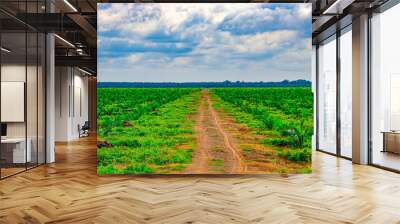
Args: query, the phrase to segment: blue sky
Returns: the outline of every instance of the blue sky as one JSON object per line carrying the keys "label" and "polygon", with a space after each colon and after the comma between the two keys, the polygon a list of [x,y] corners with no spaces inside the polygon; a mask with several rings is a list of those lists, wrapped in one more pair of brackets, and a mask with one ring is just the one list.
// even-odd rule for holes
{"label": "blue sky", "polygon": [[98,14],[98,81],[139,82],[189,82],[212,81],[274,81],[304,79],[310,80],[311,75],[311,4],[277,4],[265,3],[219,4],[203,3],[199,4],[145,3],[100,3]]}

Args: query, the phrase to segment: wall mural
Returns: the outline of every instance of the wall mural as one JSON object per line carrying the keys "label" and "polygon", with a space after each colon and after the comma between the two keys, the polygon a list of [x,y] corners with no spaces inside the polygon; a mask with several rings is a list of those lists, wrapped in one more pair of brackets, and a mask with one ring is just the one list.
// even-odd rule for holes
{"label": "wall mural", "polygon": [[260,3],[227,4],[223,3],[178,4],[163,3],[100,3],[98,9],[98,150],[98,174],[234,174],[311,173],[311,150],[313,131],[313,95],[311,84],[311,4],[282,4]]}

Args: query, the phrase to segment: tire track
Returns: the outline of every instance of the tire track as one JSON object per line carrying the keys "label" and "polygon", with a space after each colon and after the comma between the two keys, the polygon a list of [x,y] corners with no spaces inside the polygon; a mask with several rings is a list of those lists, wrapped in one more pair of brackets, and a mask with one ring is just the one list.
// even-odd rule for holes
{"label": "tire track", "polygon": [[198,111],[199,111],[198,117],[196,123],[195,130],[197,137],[196,136],[197,142],[197,148],[193,153],[193,158],[192,163],[188,168],[185,173],[208,173],[209,168],[208,165],[211,156],[210,155],[204,143],[206,138],[205,133],[206,133],[204,124],[205,116],[205,109],[204,96],[202,93],[200,103]]}
{"label": "tire track", "polygon": [[207,99],[208,108],[211,113],[211,114],[216,125],[217,129],[223,137],[225,146],[234,156],[236,160],[236,162],[232,168],[232,173],[243,173],[247,171],[246,166],[241,156],[237,150],[233,145],[230,140],[228,133],[225,131],[220,122],[218,116],[216,112],[212,106],[212,103],[208,92],[207,89],[204,95],[205,95]]}
{"label": "tire track", "polygon": [[206,174],[214,173],[235,174],[240,174],[246,172],[247,169],[240,153],[235,147],[231,141],[231,135],[225,131],[218,114],[212,106],[212,102],[208,90],[203,90],[201,96],[200,103],[195,128],[197,142],[197,146],[193,153],[192,164],[183,173]]}

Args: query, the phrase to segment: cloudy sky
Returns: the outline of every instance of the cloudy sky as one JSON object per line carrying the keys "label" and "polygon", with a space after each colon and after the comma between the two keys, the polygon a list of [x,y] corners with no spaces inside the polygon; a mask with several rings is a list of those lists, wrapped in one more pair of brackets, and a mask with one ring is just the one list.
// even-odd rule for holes
{"label": "cloudy sky", "polygon": [[211,81],[273,81],[305,79],[309,80],[311,76],[311,4],[273,4],[269,3],[221,4],[176,4],[168,3],[164,4],[134,3],[103,3],[99,5],[98,18],[98,80],[103,82],[107,81],[124,82],[188,82]]}

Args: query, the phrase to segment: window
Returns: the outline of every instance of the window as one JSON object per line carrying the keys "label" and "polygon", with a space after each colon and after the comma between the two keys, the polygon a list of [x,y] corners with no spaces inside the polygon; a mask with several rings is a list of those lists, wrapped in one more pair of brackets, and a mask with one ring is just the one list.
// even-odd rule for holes
{"label": "window", "polygon": [[342,31],[340,38],[340,145],[340,151],[341,156],[352,158],[352,38],[351,25]]}
{"label": "window", "polygon": [[371,109],[370,113],[371,125],[371,137],[372,143],[371,158],[373,164],[397,170],[400,170],[400,83],[400,66],[398,53],[400,52],[400,34],[397,29],[400,18],[400,6],[399,4],[383,12],[373,16],[371,20],[372,47],[371,52],[372,66],[371,79]]}
{"label": "window", "polygon": [[318,114],[318,149],[332,153],[336,153],[336,83],[336,44],[335,35],[319,46],[318,51]]}
{"label": "window", "polygon": [[[10,23],[0,23],[0,45],[1,49],[0,66],[0,84],[1,95],[0,100],[1,122],[1,127],[2,137],[0,147],[0,178],[4,178],[11,175],[18,173],[45,163],[45,60],[46,56],[45,51],[45,35],[8,15],[0,12],[0,17]],[[18,13],[40,13],[41,7],[44,3],[43,1],[37,1],[33,2],[19,2],[18,7]],[[0,6],[15,5],[11,2],[1,2]]]}

